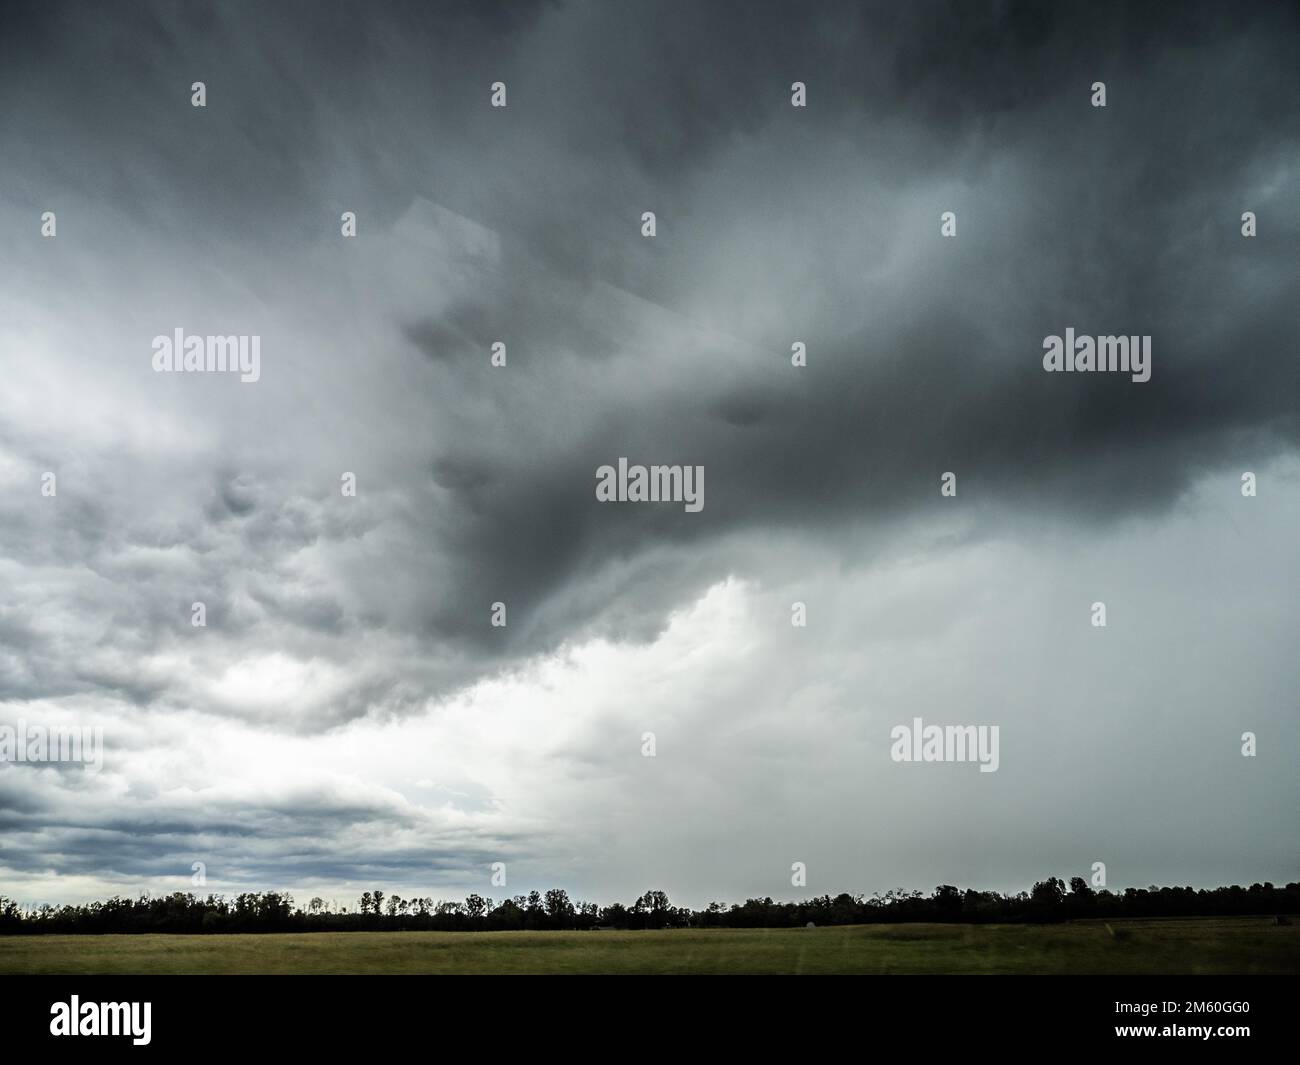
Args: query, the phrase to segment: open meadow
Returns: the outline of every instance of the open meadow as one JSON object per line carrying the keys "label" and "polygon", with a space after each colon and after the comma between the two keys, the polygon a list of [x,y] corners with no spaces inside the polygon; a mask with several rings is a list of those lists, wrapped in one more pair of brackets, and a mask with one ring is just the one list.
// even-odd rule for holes
{"label": "open meadow", "polygon": [[422,932],[194,935],[0,936],[0,974],[1038,974],[1271,974],[1300,972],[1300,923],[1278,924],[1271,918],[1207,918],[1101,922],[1083,921],[1052,925],[895,924],[785,929],[694,929],[655,931],[531,932]]}

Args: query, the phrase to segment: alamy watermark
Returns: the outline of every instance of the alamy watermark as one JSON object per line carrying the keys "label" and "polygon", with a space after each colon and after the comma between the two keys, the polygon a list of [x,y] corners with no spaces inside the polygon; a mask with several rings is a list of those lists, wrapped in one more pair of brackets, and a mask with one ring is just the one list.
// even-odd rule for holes
{"label": "alamy watermark", "polygon": [[151,1002],[81,1002],[79,996],[73,994],[68,1002],[58,1001],[50,1006],[51,1019],[49,1029],[51,1036],[130,1036],[134,1045],[148,1045],[151,1040]]}
{"label": "alamy watermark", "polygon": [[241,382],[252,383],[260,379],[260,336],[186,335],[182,328],[177,327],[172,335],[157,335],[152,342],[153,354],[152,365],[155,372],[239,372]]}
{"label": "alamy watermark", "polygon": [[685,511],[693,513],[701,511],[704,505],[704,467],[700,465],[693,466],[667,465],[629,465],[627,457],[619,457],[617,468],[603,464],[596,471],[595,497],[602,502],[654,502],[667,501],[684,503]]}
{"label": "alamy watermark", "polygon": [[1044,338],[1043,369],[1048,372],[1117,372],[1130,373],[1133,382],[1149,382],[1151,375],[1151,336],[1076,336],[1073,327],[1068,327],[1064,336],[1050,335]]}
{"label": "alamy watermark", "polygon": [[0,763],[82,763],[87,771],[97,774],[103,767],[103,726],[81,727],[30,725],[24,719],[20,719],[16,728],[10,725],[0,725]]}
{"label": "alamy watermark", "polygon": [[1000,764],[999,747],[999,725],[923,725],[922,718],[916,717],[910,726],[901,724],[893,727],[889,736],[895,741],[890,751],[891,759],[896,762],[978,762],[982,773],[996,772]]}

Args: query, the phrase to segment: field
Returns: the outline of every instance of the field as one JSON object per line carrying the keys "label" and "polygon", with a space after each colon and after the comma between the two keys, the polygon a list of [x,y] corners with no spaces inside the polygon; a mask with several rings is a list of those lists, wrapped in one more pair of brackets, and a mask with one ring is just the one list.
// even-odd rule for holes
{"label": "field", "polygon": [[335,974],[392,973],[415,974],[665,974],[674,973],[829,974],[1010,974],[1227,974],[1300,972],[1300,921],[1278,926],[1271,918],[1112,921],[1111,926],[1089,921],[1049,926],[1013,925],[973,926],[926,924],[755,930],[678,930],[657,932],[331,933],[198,936],[137,935],[0,937],[0,974],[31,973],[64,974]]}

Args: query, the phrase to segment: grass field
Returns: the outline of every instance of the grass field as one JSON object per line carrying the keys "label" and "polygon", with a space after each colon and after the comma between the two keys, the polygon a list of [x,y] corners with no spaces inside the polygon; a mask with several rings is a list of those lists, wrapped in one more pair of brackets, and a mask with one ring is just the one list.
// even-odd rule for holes
{"label": "grass field", "polygon": [[1277,925],[1269,918],[1239,918],[1111,922],[1113,933],[1097,921],[1048,926],[881,925],[769,930],[679,930],[659,932],[337,933],[195,936],[140,935],[0,937],[0,973],[101,974],[331,974],[354,973],[457,974],[512,973],[548,974],[789,973],[923,974],[928,973],[1228,974],[1300,972],[1300,923]]}

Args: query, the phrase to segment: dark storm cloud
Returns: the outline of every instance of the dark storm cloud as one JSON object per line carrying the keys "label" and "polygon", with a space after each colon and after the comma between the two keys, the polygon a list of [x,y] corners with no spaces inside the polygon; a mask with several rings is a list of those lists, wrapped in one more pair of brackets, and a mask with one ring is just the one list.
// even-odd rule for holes
{"label": "dark storm cloud", "polygon": [[[430,360],[410,377],[445,426],[402,515],[440,580],[420,593],[428,605],[387,617],[492,664],[557,644],[599,618],[581,586],[610,565],[657,546],[721,545],[730,533],[775,525],[817,536],[847,521],[901,519],[925,505],[942,470],[958,469],[963,495],[1098,520],[1165,506],[1244,440],[1258,462],[1297,441],[1296,384],[1288,277],[1296,201],[1294,10],[1190,4],[1174,12],[1075,5],[939,5],[543,5],[521,8],[147,6],[14,8],[1,81],[26,103],[0,119],[20,197],[43,205],[51,182],[171,234],[202,234],[232,274],[257,251],[302,253],[343,206],[361,209],[363,232],[394,226],[410,204],[427,197],[473,219],[500,239],[500,256],[462,260],[463,288],[440,312],[401,315],[392,330]],[[205,518],[236,529],[260,568],[308,548],[319,534],[313,513],[267,497],[287,489],[223,468]],[[618,457],[705,465],[707,505],[699,516],[593,505],[593,469]],[[1151,382],[1043,374],[1040,340],[1071,325],[1086,333],[1151,333],[1155,355]],[[347,622],[330,592],[261,588],[251,596],[268,619],[329,633]],[[227,554],[207,566],[216,629],[253,620],[225,595]],[[110,536],[101,507],[85,502],[64,549],[80,555]],[[499,597],[518,610],[507,633],[465,623]],[[509,380],[483,378],[486,345],[509,340]],[[755,256],[702,266],[711,248],[732,249],[743,231]],[[1247,243],[1236,233],[1241,209],[1261,211],[1261,236]],[[206,79],[212,104],[202,112],[187,106],[189,80]],[[658,211],[661,237],[642,241],[636,221],[644,208]],[[672,344],[695,366],[669,377],[662,354]],[[510,108],[488,109],[487,85],[507,81]],[[938,238],[938,213],[958,211],[959,238]],[[809,83],[807,111],[789,108],[789,82]],[[789,343],[808,343],[810,367],[789,367]],[[1088,106],[1091,81],[1108,82],[1109,107]],[[713,292],[708,326],[694,322],[699,292]],[[179,625],[180,588],[161,609]],[[454,685],[475,672],[466,662],[445,675]],[[746,291],[769,310],[749,315]]]}
{"label": "dark storm cloud", "polygon": [[[204,854],[239,882],[445,875],[544,852],[559,870],[594,839],[625,845],[605,811],[690,796],[729,824],[791,817],[797,794],[772,807],[774,766],[796,750],[834,770],[847,749],[846,803],[874,750],[875,708],[942,703],[931,663],[951,654],[955,682],[990,700],[981,665],[1004,653],[973,544],[1054,539],[1067,559],[1122,537],[1131,517],[1172,522],[1196,485],[1294,453],[1300,432],[1294,335],[1300,163],[1296,7],[1268,5],[951,4],[8,4],[0,37],[0,213],[6,381],[0,416],[0,693],[6,716],[61,711],[114,721],[104,793],[73,773],[0,771],[3,863],[26,874],[181,876]],[[546,679],[502,697],[487,725],[464,724],[454,696],[486,678],[524,675],[536,653],[663,636],[671,617],[734,574],[764,588],[761,617],[784,619],[792,570],[816,588],[821,564],[848,582],[869,562],[929,553],[942,574],[933,587],[891,571],[888,607],[854,606],[814,658],[706,611],[700,627],[728,632],[682,691],[655,657],[635,692],[577,683],[576,706],[548,707]],[[288,792],[265,792],[253,768],[216,796],[193,780],[223,780],[230,762],[199,768],[206,747],[270,739],[325,746],[354,738],[370,760],[350,784],[346,757],[327,786],[286,756],[265,773],[303,772]],[[263,335],[263,377],[254,385],[149,371],[150,337],[177,328]],[[594,470],[619,459],[705,467],[705,510],[598,503]],[[1042,372],[1042,339],[1065,331],[1153,336],[1152,380]],[[699,761],[682,791],[628,790],[619,746],[663,715],[680,726],[674,758]],[[1183,650],[1171,637],[1150,666],[1137,646],[1115,652],[1123,674],[1175,676]],[[1269,558],[1291,518],[1275,485],[1258,529],[1242,534]],[[1061,575],[1042,563],[1031,606],[1059,625]],[[1281,703],[1268,685],[1237,676],[1244,704],[1267,725]],[[859,661],[863,639],[913,666],[884,678]],[[1028,672],[1011,714],[1033,722],[1046,674]],[[1147,602],[1149,631],[1187,612],[1157,588]],[[388,750],[386,729],[396,721],[422,732],[415,750]],[[1079,664],[1065,635],[1045,659],[1062,676]],[[631,837],[611,865],[640,871],[646,845]],[[1229,736],[1218,700],[1188,714]],[[34,220],[57,209],[59,239],[43,240]],[[43,471],[59,471],[58,501],[37,495]],[[1262,653],[1254,669],[1284,687],[1287,674]],[[958,472],[959,499],[938,500],[943,471]],[[358,212],[358,239],[338,236],[343,210]],[[508,83],[508,109],[487,106],[495,80]],[[1239,235],[1243,210],[1259,213],[1259,236]],[[808,108],[789,106],[794,80],[808,83]],[[487,624],[495,601],[508,603],[508,628]],[[207,83],[208,108],[189,106],[194,80]],[[958,237],[939,236],[945,210],[958,213]],[[789,365],[793,341],[807,343],[808,367]],[[507,368],[487,364],[496,340],[508,345]],[[357,473],[357,497],[340,496],[341,472]],[[477,763],[455,782],[448,752]],[[658,236],[639,236],[645,210],[657,212]],[[1090,107],[1090,84],[1101,80],[1109,106]],[[707,881],[693,853],[680,875]],[[1006,632],[1029,627],[1008,607]]]}

